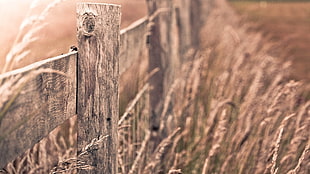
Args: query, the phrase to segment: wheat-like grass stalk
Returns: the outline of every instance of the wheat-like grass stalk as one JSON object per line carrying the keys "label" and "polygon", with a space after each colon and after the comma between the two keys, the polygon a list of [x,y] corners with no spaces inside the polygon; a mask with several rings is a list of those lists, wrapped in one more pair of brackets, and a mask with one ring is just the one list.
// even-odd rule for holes
{"label": "wheat-like grass stalk", "polygon": [[31,12],[38,6],[39,2],[38,0],[34,0],[30,6],[30,9],[29,9],[25,18],[20,25],[18,33],[16,37],[10,50],[6,56],[6,61],[3,68],[1,73],[3,73],[9,71],[13,69],[16,63],[17,63],[27,56],[31,51],[29,50],[25,50],[28,45],[35,42],[40,38],[35,35],[45,27],[48,24],[44,21],[51,11],[53,9],[58,5],[65,1],[66,0],[56,0],[49,3],[47,7],[38,15],[36,15],[30,16]]}
{"label": "wheat-like grass stalk", "polygon": [[143,155],[145,152],[147,147],[147,143],[149,142],[151,135],[149,131],[147,131],[144,139],[141,145],[140,150],[139,150],[135,159],[133,163],[129,172],[129,174],[133,174],[136,173],[137,167],[138,169],[138,166],[141,162]]}
{"label": "wheat-like grass stalk", "polygon": [[161,113],[161,118],[165,118],[164,117],[167,113],[169,105],[172,99],[172,95],[176,88],[176,87],[179,83],[179,79],[176,79],[171,86],[166,96],[165,97],[163,107],[163,111]]}
{"label": "wheat-like grass stalk", "polygon": [[168,174],[182,174],[182,173],[181,169],[173,169],[169,170]]}
{"label": "wheat-like grass stalk", "polygon": [[59,161],[57,165],[51,170],[50,169],[50,174],[62,173],[75,170],[77,169],[90,170],[94,167],[88,164],[87,163],[87,162],[83,160],[84,156],[89,154],[94,151],[99,149],[100,148],[102,143],[109,135],[101,135],[97,138],[93,138],[90,143],[84,146],[78,153],[77,157],[69,158],[62,161]]}
{"label": "wheat-like grass stalk", "polygon": [[278,172],[278,168],[276,168],[276,165],[278,157],[278,153],[280,145],[281,139],[283,132],[284,128],[282,127],[281,126],[278,136],[278,138],[277,138],[275,147],[272,159],[272,166],[270,172],[272,174],[276,174]]}
{"label": "wheat-like grass stalk", "polygon": [[58,162],[57,166],[53,167],[53,168],[49,173],[49,174],[66,173],[74,173],[74,171],[78,169],[81,170],[92,170],[94,167],[91,166],[84,161],[78,160],[75,158],[70,158],[66,160]]}
{"label": "wheat-like grass stalk", "polygon": [[99,150],[97,149],[100,148],[100,145],[103,141],[104,140],[108,137],[110,136],[108,135],[100,135],[99,138],[96,138],[92,139],[90,143],[83,147],[81,151],[78,155],[79,157],[87,154],[95,150]]}
{"label": "wheat-like grass stalk", "polygon": [[294,169],[291,170],[287,173],[290,174],[295,174],[299,173],[301,165],[304,160],[307,153],[309,153],[310,149],[310,143],[308,142],[303,151],[299,159],[298,158],[298,162]]}
{"label": "wheat-like grass stalk", "polygon": [[144,86],[135,97],[130,103],[130,104],[127,108],[123,115],[120,118],[118,122],[118,126],[121,127],[125,120],[130,114],[131,111],[133,110],[135,106],[143,95],[147,90],[149,88],[149,84],[148,83],[144,85]]}
{"label": "wheat-like grass stalk", "polygon": [[222,140],[223,141],[225,133],[226,133],[227,127],[226,129],[227,123],[227,119],[226,121],[227,114],[227,110],[224,109],[221,114],[219,124],[216,129],[215,132],[214,139],[214,143],[213,143],[211,148],[206,159],[205,160],[202,172],[202,174],[206,174],[208,173],[207,171],[210,159],[211,158],[216,154],[221,145]]}
{"label": "wheat-like grass stalk", "polygon": [[162,140],[155,150],[150,159],[148,159],[148,163],[147,164],[144,168],[144,173],[154,172],[157,173],[153,170],[157,170],[156,169],[161,162],[162,158],[163,159],[167,152],[169,148],[173,143],[175,141],[173,141],[176,137],[176,135],[180,132],[181,128],[177,128],[174,132],[172,132],[169,136]]}

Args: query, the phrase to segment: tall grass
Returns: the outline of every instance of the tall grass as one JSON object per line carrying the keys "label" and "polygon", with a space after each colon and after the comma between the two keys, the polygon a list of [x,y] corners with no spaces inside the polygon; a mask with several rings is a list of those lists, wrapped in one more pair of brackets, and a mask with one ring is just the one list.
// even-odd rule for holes
{"label": "tall grass", "polygon": [[[267,51],[273,45],[263,42],[260,34],[247,32],[248,25],[239,26],[239,19],[223,1],[214,1],[214,7],[201,33],[201,48],[197,50],[189,50],[177,78],[168,93],[161,101],[163,110],[160,115],[160,129],[156,131],[150,130],[149,125],[150,117],[148,101],[149,100],[148,91],[152,89],[146,84],[128,105],[119,123],[119,146],[118,153],[119,173],[191,173],[195,174],[220,173],[299,173],[304,174],[309,173],[310,115],[310,102],[305,91],[309,91],[309,85],[302,82],[289,79],[290,63],[281,63],[275,58],[268,55]],[[27,170],[36,171],[72,173],[77,168],[89,169],[93,167],[85,161],[78,161],[75,155],[77,151],[74,144],[76,140],[76,122],[73,118],[68,125],[64,125],[70,130],[65,133],[59,131],[43,141],[33,149],[26,152],[24,156],[7,165],[6,170],[12,173],[25,170],[25,161],[36,166]],[[49,159],[41,164],[46,166],[57,165],[52,170],[40,167],[32,159],[42,160],[48,151],[43,148],[49,148],[53,153],[53,158]],[[84,149],[83,154],[94,148],[100,148],[99,143],[104,137],[92,140]],[[155,137],[161,140],[156,147],[149,146]]]}
{"label": "tall grass", "polygon": [[1,72],[2,73],[10,71],[14,69],[15,65],[16,65],[28,55],[32,52],[31,51],[28,47],[30,44],[35,42],[39,40],[38,34],[47,24],[46,20],[47,16],[51,13],[49,12],[56,7],[65,0],[58,0],[52,1],[38,14],[33,13],[40,4],[40,0],[33,0],[28,11],[25,16],[25,17],[20,26],[18,32],[12,45],[7,55],[6,56],[4,67]]}
{"label": "tall grass", "polygon": [[[36,35],[47,25],[46,18],[50,13],[50,11],[56,7],[65,0],[59,0],[51,1],[42,11],[42,12],[37,15],[33,13],[40,4],[40,0],[33,0],[26,14],[24,19],[19,27],[18,33],[15,38],[14,42],[7,55],[4,64],[4,68],[0,72],[2,74],[13,70],[18,63],[28,55],[31,51],[28,47],[31,43],[35,42],[40,38]],[[6,115],[10,107],[22,91],[29,81],[34,78],[38,75],[42,73],[56,73],[67,76],[61,72],[50,69],[42,69],[44,68],[25,73],[21,75],[14,75],[10,76],[4,75],[0,76],[0,93],[1,97],[0,102],[0,126],[2,120]],[[11,132],[21,126],[21,123],[17,123],[16,126],[13,126],[14,129],[4,133],[0,134],[0,137],[7,136],[8,133]],[[27,120],[26,118],[23,122]]]}
{"label": "tall grass", "polygon": [[[185,107],[175,102],[174,116],[178,123],[183,129],[183,136],[180,140],[179,147],[176,153],[181,159],[176,168],[181,168],[184,173],[286,173],[297,168],[300,173],[309,173],[309,158],[304,158],[309,145],[310,136],[309,131],[310,124],[309,120],[310,104],[303,91],[309,90],[309,85],[302,82],[293,81],[289,79],[290,63],[280,63],[277,59],[266,54],[267,50],[273,45],[263,42],[260,34],[247,32],[248,25],[239,26],[238,19],[223,1],[218,1],[215,8],[211,13],[202,34],[203,40],[203,50],[200,54],[203,58],[199,64],[200,68],[194,74],[200,77],[188,76],[183,80],[185,84],[181,89],[176,91],[176,100],[183,104],[190,103]],[[199,83],[198,88],[191,80],[196,78]],[[180,99],[181,90],[186,97]],[[185,89],[191,89],[188,93]]]}
{"label": "tall grass", "polygon": [[[22,120],[14,120],[17,122],[11,124],[10,127],[3,127],[2,121],[7,117],[9,117],[8,112],[20,95],[24,93],[28,84],[39,75],[43,73],[55,73],[63,76],[67,75],[59,71],[47,68],[42,68],[15,75],[11,75],[8,71],[12,71],[19,62],[29,55],[31,51],[28,46],[32,43],[36,42],[39,38],[37,34],[46,26],[46,18],[49,14],[51,10],[64,1],[61,0],[52,1],[40,14],[36,15],[32,13],[39,5],[41,1],[33,0],[25,17],[20,26],[14,42],[7,55],[4,63],[4,67],[0,72],[0,129],[0,141],[9,136],[14,131],[21,127],[37,113],[33,113],[30,115],[24,115]],[[14,160],[12,163],[8,163],[4,170],[0,169],[0,173],[44,173],[50,170],[55,163],[63,157],[66,158],[71,155],[74,155],[75,148],[71,148],[73,144],[69,139],[59,139],[59,136],[64,137],[69,137],[74,134],[63,136],[69,132],[56,130],[51,133],[47,139],[43,140],[32,148],[28,150],[22,155]],[[55,149],[49,149],[51,142],[57,142],[58,142],[57,146],[51,146]],[[70,132],[74,132],[73,128],[69,129],[66,128]],[[65,130],[65,128],[60,128],[61,129]],[[69,123],[64,123],[65,125]]]}

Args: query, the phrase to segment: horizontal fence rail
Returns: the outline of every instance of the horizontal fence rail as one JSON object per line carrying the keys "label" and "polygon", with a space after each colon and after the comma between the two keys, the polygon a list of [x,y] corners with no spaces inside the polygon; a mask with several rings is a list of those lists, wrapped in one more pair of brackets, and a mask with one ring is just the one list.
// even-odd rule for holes
{"label": "horizontal fence rail", "polygon": [[147,36],[149,33],[149,23],[148,18],[144,17],[131,25],[128,28],[121,30],[120,41],[120,55],[119,59],[120,63],[120,74],[124,73],[127,69],[137,62],[140,57],[147,51]]}
{"label": "horizontal fence rail", "polygon": [[3,166],[10,161],[14,159],[23,152],[31,147],[40,140],[61,123],[75,114],[76,108],[76,52],[42,61],[18,70],[0,76],[0,80],[3,85],[11,85],[6,94],[8,98],[1,110],[0,143],[0,166]]}

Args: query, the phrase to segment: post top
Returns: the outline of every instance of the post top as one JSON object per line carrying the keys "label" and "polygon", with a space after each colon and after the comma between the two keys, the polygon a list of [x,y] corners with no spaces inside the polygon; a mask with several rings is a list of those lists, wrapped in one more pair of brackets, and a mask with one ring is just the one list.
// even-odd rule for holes
{"label": "post top", "polygon": [[78,2],[77,5],[103,5],[114,6],[119,8],[122,6],[118,4],[105,3],[101,3],[87,2]]}

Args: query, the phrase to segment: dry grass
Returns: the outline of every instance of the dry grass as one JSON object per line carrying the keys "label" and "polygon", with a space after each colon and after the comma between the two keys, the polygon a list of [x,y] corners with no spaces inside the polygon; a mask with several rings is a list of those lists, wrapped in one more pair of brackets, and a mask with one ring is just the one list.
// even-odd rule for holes
{"label": "dry grass", "polygon": [[[301,82],[291,81],[289,77],[290,63],[281,63],[267,54],[272,44],[268,44],[262,39],[260,34],[249,33],[246,25],[240,27],[238,17],[222,1],[218,1],[210,15],[206,25],[202,32],[204,52],[200,53],[203,57],[200,70],[196,75],[200,74],[199,87],[196,96],[181,99],[182,103],[191,103],[186,107],[177,107],[177,111],[186,116],[178,120],[186,120],[186,122],[178,122],[184,131],[180,142],[178,154],[182,160],[176,167],[187,173],[285,173],[301,165],[299,173],[309,173],[309,159],[302,157],[302,152],[307,149],[310,136],[308,130],[310,125],[309,118],[310,107],[309,102],[302,92],[307,90],[309,86]],[[194,83],[190,81],[183,89],[189,88],[196,89]],[[196,92],[192,91],[184,94],[185,96]],[[181,93],[178,90],[178,101]],[[303,158],[303,163],[298,161]]]}
{"label": "dry grass", "polygon": [[[51,132],[48,137],[45,138],[38,143],[32,148],[28,150],[23,154],[10,163],[5,166],[4,170],[0,171],[0,173],[8,174],[15,173],[55,173],[66,170],[71,167],[73,167],[72,163],[74,163],[73,157],[77,154],[76,147],[76,117],[74,117],[64,123],[57,129]],[[66,164],[61,162],[66,161]],[[53,167],[58,164],[58,167]]]}
{"label": "dry grass", "polygon": [[[55,22],[52,16],[57,10],[66,9],[62,10],[67,14],[66,8],[72,11],[73,16],[68,16],[67,20],[72,24],[70,35],[72,37],[70,45],[75,43],[75,25],[74,23],[75,5],[70,1],[71,6],[66,6],[67,1],[52,1],[46,6],[41,7],[44,2],[34,0],[31,5],[25,17],[20,26],[9,52],[7,52],[6,60],[1,71],[3,73],[32,62],[38,61],[37,57],[45,58],[54,54],[56,52],[48,53],[41,47],[44,45],[48,49],[48,44],[41,44],[41,39],[46,39],[48,43],[55,42],[59,43],[59,39],[55,41],[50,38],[42,37],[42,33],[47,32]],[[64,124],[65,126],[59,127],[53,131],[50,135],[11,163],[8,164],[2,172],[7,173],[46,173],[53,167],[51,173],[74,172],[76,168],[90,169],[92,167],[81,161],[77,161],[75,156],[76,148],[76,124],[72,124],[77,119],[73,118],[68,121],[71,124]],[[28,80],[35,77],[38,73],[56,73],[52,70],[41,70],[30,72],[29,76],[20,77],[18,76],[13,79],[0,79],[1,83],[0,93],[2,97],[0,103],[0,122],[6,115],[6,111],[14,101],[21,91],[21,89]],[[137,13],[131,13],[132,9],[138,6],[144,7],[144,1],[127,2],[123,1],[117,1],[123,5],[123,14],[128,15],[123,18],[123,27],[142,16],[146,13],[146,8],[140,8],[134,11]],[[19,122],[6,132],[1,132],[0,138],[3,138],[23,124]],[[69,46],[58,45],[66,52]],[[94,142],[90,142],[90,145],[83,150],[94,147]],[[67,41],[67,39],[62,39],[61,45]],[[139,78],[141,77],[133,75],[132,78]],[[61,31],[65,34],[69,31]],[[65,143],[70,140],[69,145]],[[38,52],[38,44],[40,50]],[[56,45],[53,49],[57,49]],[[25,121],[30,118],[25,118]],[[148,86],[144,88],[147,90]],[[59,55],[61,52],[57,52]],[[127,96],[125,98],[131,98]]]}
{"label": "dry grass", "polygon": [[268,51],[274,56],[279,57],[283,60],[293,60],[293,77],[299,79],[305,79],[310,82],[309,60],[310,54],[310,50],[308,46],[310,41],[310,36],[309,32],[310,28],[310,22],[309,18],[310,8],[310,2],[269,2],[265,3],[244,1],[233,1],[231,4],[242,17],[245,22],[253,24],[249,30],[262,32],[264,37],[265,41],[275,42],[274,46]]}
{"label": "dry grass", "polygon": [[[34,48],[30,49],[29,46],[38,43],[40,39],[40,33],[45,29],[48,24],[47,19],[52,10],[61,4],[65,0],[57,0],[50,3],[38,13],[33,13],[37,9],[40,4],[39,1],[34,0],[30,5],[30,7],[24,19],[20,25],[15,38],[8,53],[6,54],[5,63],[1,72],[2,73],[12,70],[17,66],[15,65],[22,64],[24,58],[28,58],[34,50]],[[43,56],[46,58],[47,55]]]}
{"label": "dry grass", "polygon": [[[148,92],[150,88],[138,79],[144,79],[140,73],[126,76],[132,78],[138,78],[134,90],[135,96],[125,97],[127,106],[119,124],[119,146],[118,153],[119,173],[204,173],[298,173],[305,174],[310,172],[309,158],[310,126],[310,101],[303,92],[309,90],[309,85],[299,81],[294,81],[289,78],[290,63],[281,63],[268,54],[273,45],[263,40],[261,34],[255,33],[249,33],[249,27],[245,25],[239,26],[240,20],[232,11],[223,0],[217,0],[214,5],[207,22],[201,33],[202,42],[200,50],[189,50],[177,78],[161,102],[163,110],[160,116],[160,129],[156,131],[149,131],[150,111]],[[12,173],[33,170],[46,172],[54,165],[58,165],[50,173],[65,172],[70,173],[77,168],[92,169],[86,161],[77,161],[75,156],[77,152],[76,148],[76,122],[73,117],[66,126],[70,131],[64,132],[60,131],[53,133],[33,149],[26,152],[24,156],[7,165],[6,170]],[[100,148],[98,143],[101,139],[95,139],[83,149],[85,153],[94,148]],[[51,152],[54,158],[44,161],[44,155]],[[151,142],[155,140],[161,142],[153,148]],[[46,167],[39,167],[38,162],[41,158],[43,162],[39,164]],[[127,82],[124,77],[123,86]],[[26,168],[27,164],[32,167]],[[132,99],[131,103],[126,101]]]}

